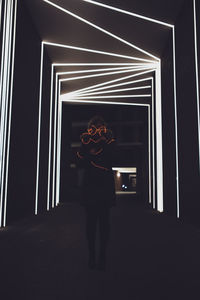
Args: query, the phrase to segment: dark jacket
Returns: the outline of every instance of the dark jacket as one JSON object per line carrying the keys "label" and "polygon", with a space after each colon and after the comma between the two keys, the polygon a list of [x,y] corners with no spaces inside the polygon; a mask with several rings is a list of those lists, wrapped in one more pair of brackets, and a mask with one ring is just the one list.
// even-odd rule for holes
{"label": "dark jacket", "polygon": [[110,207],[115,205],[116,203],[114,178],[112,168],[112,158],[114,154],[115,150],[115,141],[112,136],[112,132],[107,130],[105,133],[100,135],[99,133],[92,135],[87,132],[81,136],[81,142],[82,142],[80,150],[77,152],[78,166],[84,170],[82,185],[82,194],[81,205],[87,206],[89,205],[93,205],[101,207]]}

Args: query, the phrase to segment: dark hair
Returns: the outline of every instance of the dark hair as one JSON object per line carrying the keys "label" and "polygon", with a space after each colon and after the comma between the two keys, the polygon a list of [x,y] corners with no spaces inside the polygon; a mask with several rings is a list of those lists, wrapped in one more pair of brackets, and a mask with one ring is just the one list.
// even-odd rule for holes
{"label": "dark hair", "polygon": [[93,117],[92,117],[88,123],[88,128],[91,128],[93,124],[95,127],[103,126],[107,126],[107,125],[104,119],[103,118],[103,117],[97,115]]}

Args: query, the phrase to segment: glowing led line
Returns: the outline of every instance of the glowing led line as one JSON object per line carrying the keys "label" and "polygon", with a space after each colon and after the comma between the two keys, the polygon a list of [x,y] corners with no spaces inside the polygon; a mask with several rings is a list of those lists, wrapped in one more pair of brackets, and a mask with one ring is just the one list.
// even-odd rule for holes
{"label": "glowing led line", "polygon": [[90,96],[92,97],[88,96],[87,97],[81,96],[77,96],[76,99],[100,99],[115,98],[136,98],[147,97],[151,97],[151,94],[145,94],[141,95],[120,95],[104,96]]}
{"label": "glowing led line", "polygon": [[162,117],[161,96],[161,73],[160,66],[159,66],[156,71],[155,75],[156,81],[156,119],[157,121],[156,132],[157,153],[156,151],[157,160],[156,158],[157,164],[157,207],[158,211],[163,212],[163,171],[162,144]]}
{"label": "glowing led line", "polygon": [[[1,64],[1,68],[0,87],[0,100],[1,110],[2,112],[3,99],[3,95],[2,95],[5,88],[4,77],[5,72],[4,68],[5,68],[6,55],[5,46],[6,33],[6,29],[7,21],[6,23],[7,16],[6,11],[7,13],[7,8],[8,2],[5,2],[4,13],[3,35],[2,51]],[[2,195],[3,191],[3,187],[2,168],[2,164],[3,162],[1,158],[0,161],[0,184],[1,182],[0,189],[1,187],[0,194],[0,226],[2,226],[2,221],[3,203],[3,199],[1,195]],[[2,130],[3,130],[1,125],[3,116],[3,115],[1,111],[0,129],[0,155],[3,159],[3,143],[4,145],[3,135],[1,134]]]}
{"label": "glowing led line", "polygon": [[112,72],[100,73],[91,75],[87,75],[83,76],[73,77],[61,79],[59,80],[62,82],[74,80],[76,80],[90,78],[105,76],[117,74],[127,73],[130,72],[134,72],[147,69],[147,68],[144,67],[144,68],[125,70]]}
{"label": "glowing led line", "polygon": [[122,92],[134,90],[148,89],[152,87],[150,86],[141,86],[139,87],[129,88],[121,89],[111,90],[107,91],[95,92],[82,94],[82,95],[87,96],[102,94],[105,94],[118,92]]}
{"label": "glowing led line", "polygon": [[159,58],[153,55],[147,51],[143,50],[142,48],[138,47],[127,41],[112,33],[106,30],[101,27],[94,24],[95,23],[90,22],[87,20],[73,13],[68,10],[63,8],[48,0],[42,0],[45,2],[66,13],[79,20],[104,33],[121,42],[149,56],[153,58],[158,61],[159,61]]}
{"label": "glowing led line", "polygon": [[200,166],[200,118],[199,111],[200,107],[199,90],[199,78],[198,61],[198,54],[197,37],[197,30],[196,13],[196,2],[197,1],[193,0],[194,18],[194,38],[195,58],[195,62],[196,80],[196,85],[197,103],[197,111],[198,129],[198,133],[199,151],[199,168]]}
{"label": "glowing led line", "polygon": [[[85,70],[71,71],[61,72],[57,72],[58,75],[63,75],[74,74],[89,73],[101,71],[105,71],[120,70],[136,69],[139,67],[137,66],[126,66],[126,67],[110,68],[93,69]],[[142,64],[141,67],[142,69],[148,66],[148,65],[143,66]],[[150,65],[151,67],[154,65]]]}
{"label": "glowing led line", "polygon": [[2,0],[0,0],[0,33],[1,31],[1,26],[2,12]]}
{"label": "glowing led line", "polygon": [[46,45],[58,47],[63,48],[75,50],[88,52],[98,54],[106,55],[110,56],[123,58],[127,59],[140,61],[154,63],[154,61],[137,57],[130,56],[118,54],[110,52],[100,51],[101,50],[96,50],[85,48],[73,46],[62,44],[55,43],[44,41],[42,42]]}
{"label": "glowing led line", "polygon": [[149,202],[150,204],[152,200],[151,199],[151,142],[150,138],[151,134],[151,130],[150,115],[150,105],[148,108],[148,153],[149,169]]}
{"label": "glowing led line", "polygon": [[[147,81],[151,79],[151,77],[143,79],[142,79],[131,81],[126,82],[124,83],[120,83],[112,85],[108,85],[108,86],[95,89],[93,89],[81,92],[78,92],[78,94],[85,95],[88,91],[90,92],[102,90],[103,90],[103,93],[105,89],[107,89],[116,87],[132,84],[142,82]],[[74,92],[70,92],[72,93],[67,93],[73,95],[73,93],[76,93]]]}
{"label": "glowing led line", "polygon": [[57,87],[58,83],[58,75],[56,74],[55,91],[55,100],[54,117],[54,147],[53,154],[54,152],[53,159],[53,178],[52,195],[52,208],[54,208],[55,204],[55,189],[56,171],[56,141],[56,137],[57,121],[57,117],[58,95]]}
{"label": "glowing led line", "polygon": [[147,17],[139,14],[133,13],[129,11],[124,10],[111,6],[95,1],[89,0],[82,0],[89,3],[94,4],[98,6],[102,6],[102,7],[106,8],[122,13],[132,16],[148,21],[155,23],[172,28],[173,26],[174,25],[164,22],[160,21],[156,19]]}
{"label": "glowing led line", "polygon": [[[58,101],[58,117],[57,134],[57,166],[56,183],[56,204],[57,206],[59,202],[60,188],[60,169],[61,151],[61,131],[62,113],[62,105],[60,101]],[[60,81],[59,84],[59,94],[60,96],[61,85]]]}
{"label": "glowing led line", "polygon": [[10,143],[11,122],[12,110],[13,91],[13,86],[14,70],[14,66],[15,50],[16,32],[16,25],[17,7],[17,0],[15,0],[14,16],[14,20],[13,39],[12,58],[11,80],[10,78],[11,85],[10,83],[10,100],[9,115],[8,134],[8,141],[6,167],[6,176],[5,193],[5,197],[4,214],[4,218],[3,225],[5,228],[6,224],[6,218],[7,204],[7,200],[8,182],[8,173],[9,161]]}
{"label": "glowing led line", "polygon": [[37,165],[36,182],[36,189],[35,206],[35,212],[36,216],[38,212],[38,195],[39,177],[39,168],[40,150],[40,142],[41,124],[41,110],[42,94],[42,90],[43,86],[42,82],[43,72],[43,59],[44,49],[44,45],[45,44],[41,43],[41,53],[40,70],[40,81],[39,98],[39,109],[38,116],[39,114],[38,121],[38,139],[37,156]]}
{"label": "glowing led line", "polygon": [[155,197],[155,131],[154,114],[154,108],[155,110],[154,105],[155,100],[154,97],[154,80],[152,76],[152,78],[152,108],[152,146],[153,162],[153,179],[154,177],[153,184],[153,206],[154,210],[156,208]]}
{"label": "glowing led line", "polygon": [[149,63],[144,63],[146,64],[142,63],[54,63],[51,65],[59,67],[60,66],[134,66],[149,65]]}
{"label": "glowing led line", "polygon": [[175,123],[175,139],[176,157],[176,175],[177,193],[177,218],[181,217],[180,216],[179,198],[179,169],[178,152],[178,133],[177,116],[177,101],[176,78],[176,57],[175,52],[176,54],[175,43],[175,27],[173,27],[173,61],[174,85],[174,105]]}
{"label": "glowing led line", "polygon": [[51,159],[51,137],[52,115],[52,110],[53,94],[53,79],[54,67],[52,64],[51,69],[51,84],[50,101],[50,110],[49,127],[49,149],[48,166],[48,180],[47,197],[47,210],[49,210],[50,206],[50,171],[51,167],[50,163]]}
{"label": "glowing led line", "polygon": [[[3,173],[2,177],[4,181],[6,161],[6,136],[8,124],[8,112],[9,102],[10,82],[10,72],[11,62],[12,36],[13,18],[12,16],[13,12],[13,0],[11,0],[10,3],[9,11],[8,12],[9,16],[8,21],[8,58],[7,73],[6,75],[7,79],[7,84],[5,98],[5,109],[4,128],[4,139],[3,156],[2,161],[3,159],[3,163],[2,172]],[[7,202],[4,196],[4,216],[3,225],[5,228],[5,222],[6,206]],[[5,183],[4,190],[6,186],[6,180]],[[3,193],[2,192],[1,197],[3,197]]]}
{"label": "glowing led line", "polygon": [[74,100],[67,99],[66,101],[66,99],[62,99],[62,95],[61,94],[60,101],[70,103],[86,103],[103,104],[125,105],[140,106],[145,106],[145,107],[149,105],[150,104],[136,103],[128,103],[122,102],[106,101],[102,101],[96,100],[98,101],[83,100],[85,101],[81,100],[72,99]]}
{"label": "glowing led line", "polygon": [[[112,83],[124,80],[135,77],[147,74],[152,72],[152,70],[147,70],[147,71],[136,73],[138,74],[134,74],[123,77],[116,79],[105,82],[98,84],[94,85],[84,88],[77,90],[72,93],[74,93],[90,90],[93,88],[94,88],[106,85]],[[105,88],[107,87],[103,87],[103,89]]]}
{"label": "glowing led line", "polygon": [[2,97],[1,119],[1,140],[3,141],[2,146],[2,152],[1,150],[2,155],[1,172],[1,218],[0,225],[2,225],[2,221],[3,215],[2,217],[3,209],[3,194],[4,188],[3,184],[4,184],[5,162],[6,139],[7,119],[8,96],[9,90],[9,82],[10,76],[9,78],[10,60],[10,53],[11,31],[12,22],[11,18],[12,8],[13,1],[10,1],[7,6],[5,11],[6,15],[6,22],[5,49],[5,59],[2,63],[6,65],[6,68],[4,72],[4,83]]}

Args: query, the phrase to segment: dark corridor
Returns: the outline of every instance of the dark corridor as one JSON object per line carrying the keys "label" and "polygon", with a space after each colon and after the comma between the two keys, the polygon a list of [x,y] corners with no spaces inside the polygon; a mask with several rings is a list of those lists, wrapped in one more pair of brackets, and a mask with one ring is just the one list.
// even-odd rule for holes
{"label": "dark corridor", "polygon": [[134,199],[118,197],[116,207],[112,209],[112,232],[108,252],[108,261],[106,273],[87,269],[87,247],[84,234],[85,229],[83,208],[76,203],[68,203],[62,204],[53,211],[31,219],[27,219],[7,228],[1,235],[1,299],[8,300],[16,299],[27,300],[61,300],[65,299],[76,300],[108,300],[112,299],[139,300],[153,299],[160,300],[199,299],[200,261],[199,257],[200,249],[200,233],[198,229],[144,207],[141,203]]}

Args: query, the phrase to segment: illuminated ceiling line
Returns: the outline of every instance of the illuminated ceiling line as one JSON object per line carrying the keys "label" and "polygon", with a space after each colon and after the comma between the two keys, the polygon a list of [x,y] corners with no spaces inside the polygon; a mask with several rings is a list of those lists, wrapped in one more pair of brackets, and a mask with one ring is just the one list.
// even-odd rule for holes
{"label": "illuminated ceiling line", "polygon": [[150,86],[138,86],[136,87],[131,88],[119,89],[106,91],[96,92],[86,93],[82,95],[87,96],[96,95],[103,94],[113,93],[120,92],[124,92],[134,90],[148,89],[152,87]]}
{"label": "illuminated ceiling line", "polygon": [[[108,84],[124,80],[139,76],[147,74],[152,72],[151,70],[147,70],[147,71],[136,73],[138,74],[132,74],[124,77],[116,78],[118,79],[111,80],[98,84],[97,84],[84,88],[73,91],[73,93],[76,93],[82,91],[80,92],[85,91],[93,89],[91,88],[101,87]],[[106,88],[107,87],[103,87],[102,89]]]}
{"label": "illuminated ceiling line", "polygon": [[[60,82],[63,82],[77,80],[89,78],[92,78],[104,76],[115,75],[124,73],[135,72],[137,71],[149,69],[148,67],[143,67],[145,68],[129,69],[124,70],[120,71],[112,72],[101,73],[90,75],[80,76],[76,77],[64,78],[60,79]],[[151,68],[151,71],[153,71],[153,68]]]}
{"label": "illuminated ceiling line", "polygon": [[[93,69],[82,70],[70,71],[57,72],[58,75],[76,74],[86,73],[90,73],[102,71],[109,71],[120,70],[124,70],[133,69],[133,70],[138,68],[138,66],[128,66],[124,67],[110,68]],[[142,65],[140,66],[142,69],[148,66],[144,65]]]}
{"label": "illuminated ceiling line", "polygon": [[[83,94],[83,95],[87,93],[89,91],[90,92],[102,90],[108,89],[121,86],[128,85],[136,83],[138,83],[151,80],[151,77],[147,77],[147,78],[131,81],[129,81],[125,82],[112,85],[108,85],[108,86],[95,89],[87,90],[87,91],[79,92],[79,94]],[[73,94],[73,92],[68,93],[71,94]]]}
{"label": "illuminated ceiling line", "polygon": [[151,64],[153,63],[144,63],[146,64],[142,63],[52,63],[53,66],[58,66],[56,67],[63,66],[138,66]]}
{"label": "illuminated ceiling line", "polygon": [[105,101],[90,101],[84,100],[84,101],[77,99],[79,100],[75,99],[71,100],[70,99],[66,100],[62,99],[64,100],[61,99],[61,102],[78,103],[86,103],[91,104],[89,103],[96,104],[103,104],[120,105],[124,105],[128,106],[126,105],[137,106],[146,106],[144,107],[150,106],[150,104],[138,103],[121,102],[107,101],[103,102]]}
{"label": "illuminated ceiling line", "polygon": [[62,11],[81,21],[102,32],[107,35],[108,35],[117,40],[129,46],[150,57],[151,57],[157,61],[161,60],[160,59],[154,55],[153,55],[147,51],[139,47],[138,47],[131,43],[110,32],[95,24],[75,14],[68,10],[63,8],[48,0],[42,0],[45,2]]}
{"label": "illuminated ceiling line", "polygon": [[136,95],[119,95],[105,96],[107,95],[101,96],[86,96],[86,97],[78,95],[74,98],[78,99],[100,99],[115,98],[133,98],[138,97],[136,98],[147,97],[151,97],[151,94],[138,94],[140,95],[134,94]]}
{"label": "illuminated ceiling line", "polygon": [[174,25],[152,18],[144,16],[139,14],[133,13],[129,11],[121,9],[111,6],[95,1],[91,0],[81,0],[87,2],[91,4],[92,4],[106,8],[122,13],[138,18],[155,23],[157,23],[157,24],[172,28]]}
{"label": "illuminated ceiling line", "polygon": [[74,46],[72,46],[64,44],[60,44],[46,41],[42,41],[43,44],[45,45],[57,47],[69,49],[80,51],[88,52],[98,54],[111,56],[116,57],[133,60],[146,62],[151,63],[157,63],[154,61],[137,57],[124,55],[119,54],[110,52],[108,52],[97,50],[86,48]]}

